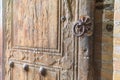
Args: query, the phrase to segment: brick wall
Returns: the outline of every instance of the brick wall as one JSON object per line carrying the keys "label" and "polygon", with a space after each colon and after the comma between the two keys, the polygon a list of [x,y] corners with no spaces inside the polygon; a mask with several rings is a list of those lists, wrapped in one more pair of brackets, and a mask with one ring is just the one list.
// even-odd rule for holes
{"label": "brick wall", "polygon": [[113,70],[114,68],[113,75],[113,80],[120,80],[120,0],[115,0],[114,11],[115,9],[114,14],[114,40],[113,45],[114,43],[113,57]]}
{"label": "brick wall", "polygon": [[94,53],[95,69],[95,79],[93,80],[113,80],[113,19],[114,13],[113,8],[114,10],[113,4],[114,6],[114,0],[96,0],[95,11],[95,21],[94,36]]}

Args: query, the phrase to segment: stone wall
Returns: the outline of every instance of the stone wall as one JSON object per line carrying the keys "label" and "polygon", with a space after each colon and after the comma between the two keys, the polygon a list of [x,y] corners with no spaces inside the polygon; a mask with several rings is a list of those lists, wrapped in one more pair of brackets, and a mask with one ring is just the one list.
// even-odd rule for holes
{"label": "stone wall", "polygon": [[113,41],[114,46],[113,57],[113,70],[114,68],[113,75],[113,80],[120,80],[120,0],[115,0],[114,11],[114,43]]}

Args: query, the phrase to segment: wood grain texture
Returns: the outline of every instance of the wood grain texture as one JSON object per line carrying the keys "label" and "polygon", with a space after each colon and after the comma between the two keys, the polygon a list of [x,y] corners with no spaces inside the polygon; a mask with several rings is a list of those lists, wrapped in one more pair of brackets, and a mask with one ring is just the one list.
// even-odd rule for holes
{"label": "wood grain texture", "polygon": [[15,46],[29,47],[33,47],[48,48],[56,49],[57,47],[58,42],[57,42],[58,37],[59,37],[57,33],[58,33],[59,21],[59,0],[41,0],[13,0],[13,30],[14,34],[13,39],[14,37],[14,42],[13,42]]}
{"label": "wood grain texture", "polygon": [[[6,41],[4,45],[6,46],[5,49],[5,58],[4,56],[5,62],[5,80],[15,80],[16,77],[19,80],[87,80],[86,75],[88,74],[85,74],[89,64],[84,61],[85,60],[81,61],[83,56],[81,52],[84,51],[80,48],[87,46],[86,45],[88,41],[84,40],[85,44],[83,43],[85,46],[81,46],[78,44],[76,44],[80,41],[74,42],[77,40],[76,39],[73,34],[72,29],[74,21],[77,20],[78,17],[80,13],[79,11],[83,8],[77,5],[79,2],[80,4],[79,0],[6,0],[6,7],[5,11],[6,15],[5,30],[5,39]],[[45,68],[47,72],[47,76],[41,76],[39,72],[39,69],[41,66]],[[28,72],[23,71],[23,63],[27,63],[30,67]],[[8,65],[9,61],[13,61],[15,63],[15,67],[11,70],[10,66]],[[65,16],[66,20],[64,22],[60,20],[62,16]],[[9,74],[13,76],[14,77],[10,79]],[[88,5],[84,5],[85,8]],[[83,64],[83,66],[80,65]],[[83,72],[83,74],[80,73]],[[84,78],[81,77],[84,76]]]}
{"label": "wood grain texture", "polygon": [[[93,80],[94,74],[93,59],[93,38],[91,35],[90,37],[86,36],[82,38],[79,38],[79,42],[77,43],[79,43],[78,48],[79,48],[78,53],[78,80]],[[94,0],[80,0],[79,3],[79,17],[82,16],[90,16],[90,17],[92,21],[93,22],[94,16]],[[94,25],[92,25],[93,28]],[[95,23],[93,23],[91,23],[93,24]]]}

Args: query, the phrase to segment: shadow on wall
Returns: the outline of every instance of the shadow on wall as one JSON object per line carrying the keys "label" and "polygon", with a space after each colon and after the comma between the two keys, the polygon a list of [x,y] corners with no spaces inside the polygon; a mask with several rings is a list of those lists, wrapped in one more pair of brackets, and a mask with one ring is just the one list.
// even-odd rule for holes
{"label": "shadow on wall", "polygon": [[[95,22],[94,27],[95,25],[94,30],[94,65],[97,65],[93,67],[96,67],[94,68],[95,70],[95,79],[93,80],[101,80],[101,64],[102,66],[101,61],[101,57],[102,53],[101,55],[102,51],[102,22],[103,10],[99,10],[95,9]],[[97,0],[96,3],[98,3]],[[98,9],[98,6],[97,7]]]}
{"label": "shadow on wall", "polygon": [[[104,1],[106,0],[96,0],[95,11],[95,20],[94,35],[94,62],[95,72],[94,76],[95,76],[94,80],[112,80],[113,78],[113,61],[112,63],[113,59],[112,60],[113,56],[112,53],[113,55],[113,21],[110,19],[108,18],[112,18],[112,20],[114,15],[111,12],[110,14],[111,10],[111,8],[110,10],[111,4],[107,3],[108,4],[104,4]],[[109,13],[107,13],[108,11]],[[107,29],[108,27],[108,31]]]}

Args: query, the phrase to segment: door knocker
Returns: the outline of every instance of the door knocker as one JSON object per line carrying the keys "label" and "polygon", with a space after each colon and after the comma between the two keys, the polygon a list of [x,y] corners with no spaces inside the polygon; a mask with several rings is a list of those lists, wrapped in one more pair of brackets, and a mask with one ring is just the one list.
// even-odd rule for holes
{"label": "door knocker", "polygon": [[75,23],[73,27],[73,31],[74,35],[78,37],[91,36],[92,34],[92,22],[89,16],[81,16],[79,20]]}

